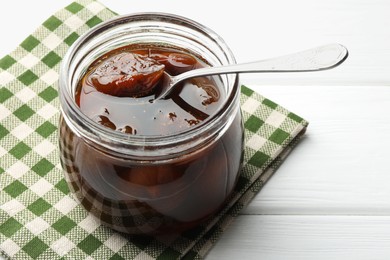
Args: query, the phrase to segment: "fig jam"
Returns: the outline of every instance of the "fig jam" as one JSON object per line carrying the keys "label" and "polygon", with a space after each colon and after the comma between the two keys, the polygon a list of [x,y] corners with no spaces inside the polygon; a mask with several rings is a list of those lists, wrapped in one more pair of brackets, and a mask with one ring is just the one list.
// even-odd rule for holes
{"label": "fig jam", "polygon": [[[209,35],[211,31],[187,19],[165,14],[144,14],[119,17],[95,27],[75,43],[64,58],[61,68],[59,87],[61,110],[59,133],[60,156],[66,180],[71,192],[85,209],[103,224],[121,232],[132,234],[151,234],[183,231],[205,222],[225,205],[237,181],[243,155],[244,132],[239,104],[239,84],[237,75],[230,75],[196,78],[185,82],[164,99],[156,99],[161,89],[163,72],[175,75],[201,67],[228,64],[234,62],[234,57],[221,39],[213,35]],[[122,47],[112,47],[124,42],[129,44]]]}

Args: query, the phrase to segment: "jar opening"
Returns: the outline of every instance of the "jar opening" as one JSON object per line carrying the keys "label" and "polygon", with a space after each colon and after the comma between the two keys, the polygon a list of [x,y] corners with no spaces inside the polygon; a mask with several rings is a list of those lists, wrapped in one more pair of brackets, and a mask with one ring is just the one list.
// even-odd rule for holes
{"label": "jar opening", "polygon": [[106,148],[112,149],[113,143],[116,151],[125,153],[129,149],[143,154],[146,149],[153,154],[170,154],[182,145],[187,147],[189,139],[194,147],[205,139],[218,137],[229,122],[223,119],[228,115],[236,112],[238,108],[238,98],[239,90],[237,74],[224,75],[220,77],[226,97],[220,107],[207,121],[180,132],[166,135],[132,135],[112,130],[95,122],[81,111],[75,101],[75,91],[78,83],[90,64],[105,53],[130,44],[148,44],[173,47],[179,49],[185,49],[214,66],[235,63],[235,59],[232,53],[223,40],[211,30],[191,20],[174,15],[159,13],[142,13],[118,17],[98,25],[82,36],[74,43],[64,58],[61,66],[59,95],[64,119],[71,128],[78,134]]}

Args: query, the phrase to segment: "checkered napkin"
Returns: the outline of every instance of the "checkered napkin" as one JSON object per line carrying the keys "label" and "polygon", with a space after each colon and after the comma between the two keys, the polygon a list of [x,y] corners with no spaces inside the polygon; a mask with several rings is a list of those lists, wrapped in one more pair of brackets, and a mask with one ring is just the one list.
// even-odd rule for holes
{"label": "checkered napkin", "polygon": [[34,33],[29,36],[11,53],[0,60],[0,249],[2,257],[20,259],[173,259],[179,258],[190,259],[202,259],[221,234],[240,212],[259,191],[264,183],[272,174],[304,132],[307,125],[306,121],[246,87],[242,87],[241,101],[246,133],[246,142],[244,164],[237,186],[231,199],[226,207],[216,216],[203,225],[179,235],[167,235],[158,237],[124,235],[101,225],[73,199],[65,182],[59,160],[57,128],[60,113],[57,91],[58,70],[61,59],[71,44],[84,32],[95,25],[116,15],[98,2],[90,0],[83,0],[71,4],[48,19]]}

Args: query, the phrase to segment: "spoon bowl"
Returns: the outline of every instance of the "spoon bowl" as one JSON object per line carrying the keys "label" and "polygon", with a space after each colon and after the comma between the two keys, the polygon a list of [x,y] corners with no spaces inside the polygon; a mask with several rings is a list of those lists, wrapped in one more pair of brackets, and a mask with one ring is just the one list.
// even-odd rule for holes
{"label": "spoon bowl", "polygon": [[333,68],[341,64],[348,56],[348,50],[343,45],[337,44],[329,44],[326,45],[307,50],[292,54],[269,59],[239,64],[234,64],[223,66],[201,68],[185,72],[176,76],[172,76],[165,72],[164,72],[161,86],[161,90],[155,99],[163,99],[167,97],[179,83],[185,80],[196,77],[222,74],[239,73],[260,73],[283,72],[302,72],[319,71]]}

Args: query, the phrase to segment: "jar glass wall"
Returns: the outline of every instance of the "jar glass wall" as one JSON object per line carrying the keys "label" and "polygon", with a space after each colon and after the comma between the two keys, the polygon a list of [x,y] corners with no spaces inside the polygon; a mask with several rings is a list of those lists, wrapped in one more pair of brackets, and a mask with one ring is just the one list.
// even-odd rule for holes
{"label": "jar glass wall", "polygon": [[180,231],[193,227],[217,212],[224,204],[231,193],[237,180],[242,159],[244,134],[239,103],[239,80],[236,74],[216,76],[224,96],[224,100],[218,110],[204,122],[186,130],[171,134],[158,136],[132,135],[112,130],[97,123],[83,113],[75,102],[75,94],[78,83],[90,64],[104,54],[121,47],[133,44],[168,47],[187,52],[213,66],[235,63],[234,56],[221,38],[211,30],[193,21],[173,15],[157,13],[144,13],[124,16],[102,23],[84,35],[73,45],[64,58],[60,73],[59,91],[62,115],[60,121],[60,132],[59,137],[61,160],[67,182],[72,192],[84,207],[104,224],[118,231],[135,234]]}

